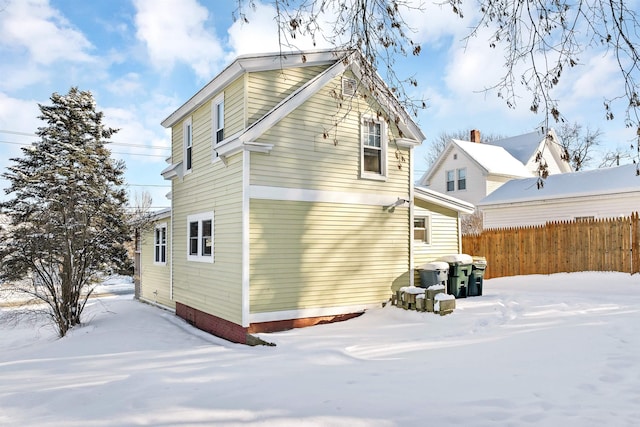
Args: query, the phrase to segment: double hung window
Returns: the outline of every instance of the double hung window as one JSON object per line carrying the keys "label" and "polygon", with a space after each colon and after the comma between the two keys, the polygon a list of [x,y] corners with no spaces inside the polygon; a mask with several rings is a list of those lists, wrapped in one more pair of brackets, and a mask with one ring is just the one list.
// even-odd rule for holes
{"label": "double hung window", "polygon": [[191,172],[193,164],[193,131],[192,120],[193,119],[189,118],[184,121],[183,126],[183,147],[184,165],[185,173]]}
{"label": "double hung window", "polygon": [[154,233],[154,264],[166,264],[167,258],[167,227],[166,223],[162,223],[155,226]]}
{"label": "double hung window", "polygon": [[386,175],[386,155],[387,147],[385,123],[382,121],[367,117],[362,119],[361,135],[362,133],[361,172],[361,176],[367,178],[384,178]]}
{"label": "double hung window", "polygon": [[415,216],[414,219],[414,240],[421,243],[430,244],[430,216]]}
{"label": "double hung window", "polygon": [[459,168],[461,169],[449,170],[446,171],[446,191],[448,192],[455,191],[457,185],[457,190],[466,190],[466,168]]}
{"label": "double hung window", "polygon": [[202,262],[213,262],[213,251],[214,247],[213,238],[214,236],[213,231],[213,212],[191,215],[187,217],[188,246],[187,250],[188,260]]}
{"label": "double hung window", "polygon": [[222,94],[214,99],[211,104],[212,118],[212,130],[211,128],[212,136],[212,143],[213,147],[214,159],[218,156],[216,149],[217,145],[221,143],[225,139],[224,124],[224,94]]}

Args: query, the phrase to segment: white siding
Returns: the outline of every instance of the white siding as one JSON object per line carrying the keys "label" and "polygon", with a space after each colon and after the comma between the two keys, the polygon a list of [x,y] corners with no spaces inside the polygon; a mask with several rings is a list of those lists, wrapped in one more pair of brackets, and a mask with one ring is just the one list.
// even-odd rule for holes
{"label": "white siding", "polygon": [[[475,204],[487,195],[487,179],[480,169],[478,165],[474,162],[464,153],[455,147],[453,148],[439,167],[428,184],[429,189]],[[453,191],[447,191],[446,182],[446,171],[461,169],[466,168],[467,175],[466,182],[466,190],[457,190],[457,174],[456,177],[456,189]]]}
{"label": "white siding", "polygon": [[555,200],[546,200],[531,202],[499,205],[482,208],[484,219],[484,229],[537,225],[541,225],[551,221],[561,221],[572,220],[578,217],[592,216],[596,218],[609,218],[629,215],[640,208],[640,192],[636,193],[617,194],[598,196],[579,197]]}

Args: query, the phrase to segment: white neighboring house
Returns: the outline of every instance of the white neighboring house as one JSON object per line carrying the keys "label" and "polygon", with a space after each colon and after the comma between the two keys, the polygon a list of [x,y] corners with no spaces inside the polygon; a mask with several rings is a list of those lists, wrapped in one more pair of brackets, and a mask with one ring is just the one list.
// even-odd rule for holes
{"label": "white neighboring house", "polygon": [[556,221],[607,218],[628,216],[633,212],[640,210],[640,178],[637,174],[636,164],[564,174],[551,175],[545,180],[543,188],[538,188],[536,177],[509,181],[480,202],[477,207],[482,209],[484,229],[542,225],[548,222]]}
{"label": "white neighboring house", "polygon": [[537,176],[538,163],[536,159],[541,152],[542,161],[547,167],[549,174],[571,172],[571,165],[562,158],[562,150],[555,132],[552,128],[547,135],[538,131],[487,143],[480,143],[480,132],[476,130],[471,131],[471,141],[451,140],[431,167],[419,181],[419,185],[449,195],[476,205],[482,199],[510,180]]}

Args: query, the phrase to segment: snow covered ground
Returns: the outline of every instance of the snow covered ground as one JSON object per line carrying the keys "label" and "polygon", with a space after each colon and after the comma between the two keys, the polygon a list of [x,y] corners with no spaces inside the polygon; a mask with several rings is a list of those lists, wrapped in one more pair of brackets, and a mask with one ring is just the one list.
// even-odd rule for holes
{"label": "snow covered ground", "polygon": [[86,311],[88,323],[59,340],[51,329],[36,321],[0,325],[0,426],[124,426],[147,425],[176,426],[569,426],[633,426],[640,421],[640,277],[619,273],[577,273],[493,279],[485,282],[485,296],[458,300],[455,313],[445,316],[407,311],[391,306],[373,310],[351,321],[259,336],[275,343],[277,347],[249,347],[229,343],[193,329],[169,312],[134,301],[130,294],[92,299]]}

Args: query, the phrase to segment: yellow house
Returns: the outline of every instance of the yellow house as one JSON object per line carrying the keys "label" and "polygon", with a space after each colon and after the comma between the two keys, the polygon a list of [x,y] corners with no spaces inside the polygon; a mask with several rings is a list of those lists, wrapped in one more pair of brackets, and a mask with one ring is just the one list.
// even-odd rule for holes
{"label": "yellow house", "polygon": [[[379,79],[368,80],[362,70],[364,62],[358,52],[336,51],[317,51],[300,53],[241,56],[161,123],[172,133],[171,163],[161,174],[172,183],[170,214],[156,220],[145,236],[152,246],[142,246],[141,298],[175,308],[176,314],[199,328],[234,342],[246,343],[252,333],[279,330],[351,317],[388,300],[394,289],[414,283],[414,203],[413,148],[424,140],[424,135]],[[427,205],[445,209],[454,220],[448,234],[458,235],[458,213],[467,210],[470,205],[449,206],[427,194]],[[163,226],[166,234],[165,282],[155,256],[162,241]]]}

